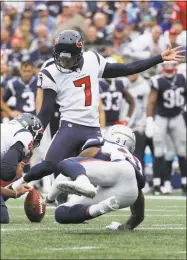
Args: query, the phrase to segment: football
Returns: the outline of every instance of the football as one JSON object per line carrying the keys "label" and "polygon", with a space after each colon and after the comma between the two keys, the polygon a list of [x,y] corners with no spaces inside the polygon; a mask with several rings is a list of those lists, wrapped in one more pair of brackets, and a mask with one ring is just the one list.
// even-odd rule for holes
{"label": "football", "polygon": [[31,222],[41,222],[45,214],[46,210],[46,205],[43,197],[41,193],[38,191],[34,189],[28,193],[25,199],[24,205],[25,213],[28,218]]}

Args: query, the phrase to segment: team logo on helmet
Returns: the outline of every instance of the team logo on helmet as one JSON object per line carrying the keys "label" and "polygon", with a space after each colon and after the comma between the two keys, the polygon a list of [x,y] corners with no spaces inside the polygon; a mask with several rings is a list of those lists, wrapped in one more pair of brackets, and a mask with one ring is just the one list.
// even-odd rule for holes
{"label": "team logo on helmet", "polygon": [[83,46],[82,42],[76,42],[76,46],[79,48],[82,48]]}

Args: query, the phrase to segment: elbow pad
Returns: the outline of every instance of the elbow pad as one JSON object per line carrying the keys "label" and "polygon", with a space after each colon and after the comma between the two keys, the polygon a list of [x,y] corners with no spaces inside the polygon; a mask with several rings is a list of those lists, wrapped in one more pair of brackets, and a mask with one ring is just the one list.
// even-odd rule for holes
{"label": "elbow pad", "polygon": [[82,147],[82,151],[88,148],[93,147],[99,147],[103,145],[104,143],[104,139],[101,137],[97,137],[99,138],[88,139]]}

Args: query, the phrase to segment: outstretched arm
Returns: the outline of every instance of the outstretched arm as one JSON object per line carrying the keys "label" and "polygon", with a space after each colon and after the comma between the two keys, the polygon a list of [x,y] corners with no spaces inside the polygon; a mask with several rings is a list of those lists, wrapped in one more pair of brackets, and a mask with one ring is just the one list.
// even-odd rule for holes
{"label": "outstretched arm", "polygon": [[119,226],[118,229],[121,230],[132,230],[140,224],[144,219],[144,206],[145,208],[144,201],[144,196],[142,191],[140,189],[138,197],[135,203],[130,207],[132,215],[130,217],[126,223]]}
{"label": "outstretched arm", "polygon": [[137,61],[127,64],[111,63],[107,63],[104,70],[102,77],[105,78],[112,78],[126,76],[141,72],[146,70],[164,61],[168,61],[172,60],[179,61],[184,61],[185,56],[179,55],[184,52],[186,51],[182,50],[181,51],[182,46],[178,46],[178,47],[172,49],[169,45],[168,49],[160,54],[147,59]]}

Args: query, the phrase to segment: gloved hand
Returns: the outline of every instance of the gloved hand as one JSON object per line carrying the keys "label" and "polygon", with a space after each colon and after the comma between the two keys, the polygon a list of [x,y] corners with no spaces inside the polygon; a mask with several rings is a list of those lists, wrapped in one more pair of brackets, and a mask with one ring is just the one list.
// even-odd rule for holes
{"label": "gloved hand", "polygon": [[146,121],[145,135],[149,138],[152,138],[154,133],[154,126],[153,117],[148,117]]}

